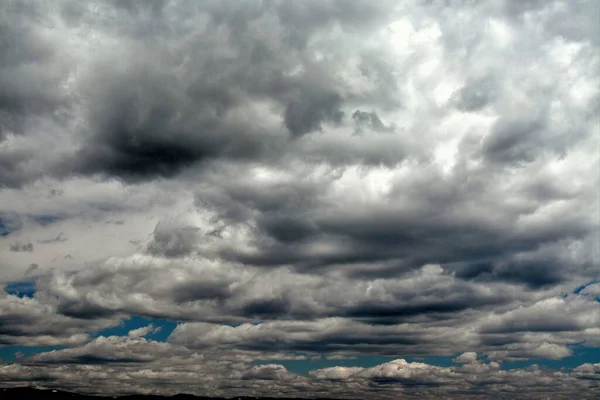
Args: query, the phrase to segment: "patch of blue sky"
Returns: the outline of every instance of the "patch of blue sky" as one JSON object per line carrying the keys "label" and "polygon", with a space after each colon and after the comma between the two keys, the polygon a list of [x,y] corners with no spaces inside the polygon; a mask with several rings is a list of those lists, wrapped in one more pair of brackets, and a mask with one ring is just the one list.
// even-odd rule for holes
{"label": "patch of blue sky", "polygon": [[[580,286],[573,291],[573,293],[577,295],[581,295],[584,290],[591,285],[598,283],[600,283],[600,279],[596,279]],[[600,302],[600,296],[594,298],[598,302]]]}
{"label": "patch of blue sky", "polygon": [[40,353],[67,348],[66,346],[34,346],[12,345],[0,347],[0,357],[4,363],[10,364],[18,361],[21,356],[25,359],[35,354]]}
{"label": "patch of blue sky", "polygon": [[[131,330],[147,326],[152,324],[154,328],[160,328],[152,331],[148,334],[144,336],[146,339],[161,342],[165,342],[177,325],[177,322],[164,319],[157,319],[138,316],[133,316],[123,321],[119,326],[101,330],[90,334],[92,340],[99,336],[127,336]],[[10,345],[8,346],[0,347],[0,357],[4,363],[13,363],[18,360],[18,353],[25,359],[34,354],[67,348],[66,346],[34,346]]]}
{"label": "patch of blue sky", "polygon": [[92,334],[92,337],[105,336],[128,336],[129,331],[147,326],[152,324],[155,329],[148,334],[144,336],[146,339],[161,342],[165,342],[177,325],[176,321],[165,319],[151,318],[134,315],[122,321],[122,323],[118,326],[112,327],[97,331]]}
{"label": "patch of blue sky", "polygon": [[9,294],[22,298],[27,297],[32,298],[36,291],[36,281],[15,281],[13,282],[9,282],[4,285],[4,291]]}
{"label": "patch of blue sky", "polygon": [[8,236],[11,232],[6,225],[2,219],[0,219],[0,236],[5,237],[3,236]]}
{"label": "patch of blue sky", "polygon": [[0,236],[4,237],[7,236],[13,232],[18,231],[22,228],[22,221],[19,215],[15,213],[4,212],[0,211]]}

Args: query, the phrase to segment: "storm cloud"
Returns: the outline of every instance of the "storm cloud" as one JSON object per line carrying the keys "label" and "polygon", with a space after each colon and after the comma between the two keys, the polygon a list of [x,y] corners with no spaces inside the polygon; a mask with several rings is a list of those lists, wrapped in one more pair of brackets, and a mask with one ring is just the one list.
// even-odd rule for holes
{"label": "storm cloud", "polygon": [[[592,398],[599,392],[597,360],[589,360],[600,348],[598,277],[600,273],[600,101],[598,1],[535,1],[447,2],[339,1],[65,1],[52,2],[7,0],[0,8],[0,283],[0,343],[2,354],[17,360],[0,366],[0,386],[17,386],[31,381],[42,386],[92,393],[192,393],[225,397],[258,395],[351,398],[513,398],[517,394],[538,398]],[[32,347],[28,357],[14,355],[20,345]],[[135,318],[145,319],[145,325],[125,328]],[[290,361],[304,363],[301,373],[288,366]]]}

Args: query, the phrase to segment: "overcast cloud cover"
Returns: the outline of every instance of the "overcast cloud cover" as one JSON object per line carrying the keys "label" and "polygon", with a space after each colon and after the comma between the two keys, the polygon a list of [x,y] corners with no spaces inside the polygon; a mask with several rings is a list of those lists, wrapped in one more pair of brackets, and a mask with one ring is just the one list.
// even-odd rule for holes
{"label": "overcast cloud cover", "polygon": [[[43,346],[0,366],[0,386],[36,385],[92,393],[189,393],[224,396],[268,394],[300,397],[417,398],[594,398],[600,391],[600,2],[595,0],[317,1],[6,1],[0,3],[0,283],[0,345],[8,352],[28,346]],[[315,357],[357,361],[296,373],[283,366],[284,360],[310,363]],[[158,323],[116,333],[131,316],[178,322],[171,333]],[[550,368],[532,364],[569,359],[582,347],[592,356],[578,366]],[[390,361],[373,366],[363,365],[364,356],[387,356]],[[451,360],[450,365],[435,364],[436,356]],[[519,367],[503,368],[503,364],[522,360]],[[430,362],[405,361],[418,356]]]}

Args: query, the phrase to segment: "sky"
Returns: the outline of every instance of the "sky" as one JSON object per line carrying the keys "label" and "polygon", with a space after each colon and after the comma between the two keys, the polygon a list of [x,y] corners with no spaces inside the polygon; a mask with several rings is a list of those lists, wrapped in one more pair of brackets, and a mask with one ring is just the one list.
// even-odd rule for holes
{"label": "sky", "polygon": [[594,0],[451,0],[153,1],[4,0],[0,8],[0,387],[32,386],[108,395],[136,393],[365,399],[515,399],[593,399],[600,391],[600,2]]}

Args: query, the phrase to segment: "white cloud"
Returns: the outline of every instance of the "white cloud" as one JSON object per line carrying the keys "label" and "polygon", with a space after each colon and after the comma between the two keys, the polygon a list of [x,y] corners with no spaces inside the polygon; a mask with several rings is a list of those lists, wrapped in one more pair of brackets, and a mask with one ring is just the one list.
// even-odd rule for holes
{"label": "white cloud", "polygon": [[159,327],[155,328],[152,324],[146,326],[131,330],[127,333],[130,338],[139,338],[147,335],[151,333],[155,332],[161,328]]}

